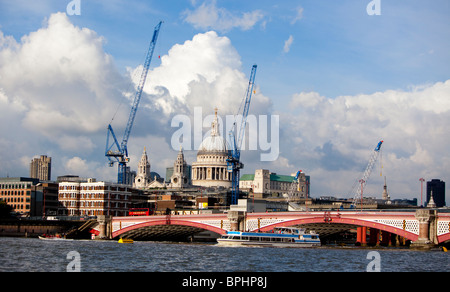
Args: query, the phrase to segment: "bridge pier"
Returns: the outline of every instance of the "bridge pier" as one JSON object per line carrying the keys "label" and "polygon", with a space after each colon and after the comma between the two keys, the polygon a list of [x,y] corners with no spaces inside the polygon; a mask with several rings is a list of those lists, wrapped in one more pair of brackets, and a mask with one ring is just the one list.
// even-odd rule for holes
{"label": "bridge pier", "polygon": [[367,227],[363,226],[364,227],[357,227],[357,240],[356,245],[363,246],[363,247],[367,246]]}
{"label": "bridge pier", "polygon": [[227,216],[229,221],[230,221],[230,231],[245,231],[245,226],[246,212],[240,211],[229,211]]}
{"label": "bridge pier", "polygon": [[97,237],[97,239],[110,239],[112,234],[112,216],[100,215],[97,216],[97,221],[99,225],[99,234]]}
{"label": "bridge pier", "polygon": [[434,239],[436,235],[436,226],[435,222],[436,218],[436,210],[428,209],[420,209],[416,211],[415,216],[419,223],[419,233],[418,240],[413,242],[410,247],[416,249],[426,249],[424,250],[430,249],[435,246]]}
{"label": "bridge pier", "polygon": [[393,235],[392,233],[385,231],[380,231],[380,245],[385,246],[392,246],[392,240],[391,240]]}
{"label": "bridge pier", "polygon": [[370,228],[369,245],[372,246],[379,246],[380,242],[379,234],[379,230],[375,228]]}

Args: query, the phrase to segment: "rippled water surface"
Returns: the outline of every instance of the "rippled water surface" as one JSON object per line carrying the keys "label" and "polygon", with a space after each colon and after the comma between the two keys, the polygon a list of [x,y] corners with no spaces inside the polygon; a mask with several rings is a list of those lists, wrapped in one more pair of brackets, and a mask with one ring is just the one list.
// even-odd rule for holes
{"label": "rippled water surface", "polygon": [[[374,258],[368,257],[369,249],[344,248],[330,248],[326,247],[302,249],[290,248],[219,247],[211,244],[159,243],[155,242],[136,242],[132,244],[120,244],[115,241],[45,241],[37,239],[19,238],[0,238],[0,272],[11,271],[46,271],[65,272],[74,258],[66,256],[72,251],[79,255],[79,267],[82,272],[132,271],[165,272],[297,272],[310,271],[327,272],[358,271],[365,272],[368,266]],[[450,252],[430,251],[425,252],[402,249],[376,249],[379,255],[379,265],[381,272],[398,271],[449,271]]]}

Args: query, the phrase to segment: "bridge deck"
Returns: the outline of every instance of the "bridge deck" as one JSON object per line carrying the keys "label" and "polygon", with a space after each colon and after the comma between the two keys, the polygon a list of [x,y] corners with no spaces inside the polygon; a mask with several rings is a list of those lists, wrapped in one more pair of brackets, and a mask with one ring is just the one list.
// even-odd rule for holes
{"label": "bridge deck", "polygon": [[[378,229],[402,236],[413,241],[417,240],[419,235],[419,222],[413,209],[408,212],[402,211],[362,211],[295,212],[246,213],[244,230],[252,230],[269,231],[278,226],[304,226],[326,234],[336,231],[354,228],[360,226]],[[113,217],[112,222],[112,231],[113,237],[127,236],[144,237],[153,237],[171,235],[180,235],[193,234],[203,230],[208,230],[220,234],[225,233],[231,229],[231,224],[226,213],[208,214],[159,216]],[[436,236],[439,242],[450,241],[450,213],[438,212],[436,220]]]}

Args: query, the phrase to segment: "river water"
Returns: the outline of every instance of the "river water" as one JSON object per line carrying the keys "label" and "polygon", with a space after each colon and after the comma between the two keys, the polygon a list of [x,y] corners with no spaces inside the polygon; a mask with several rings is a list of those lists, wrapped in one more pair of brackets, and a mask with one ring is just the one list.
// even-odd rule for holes
{"label": "river water", "polygon": [[64,272],[68,271],[95,272],[130,272],[134,271],[147,272],[311,272],[363,272],[377,270],[384,272],[400,271],[405,272],[416,272],[427,271],[446,272],[450,271],[449,260],[450,252],[434,251],[414,251],[406,249],[365,249],[349,247],[296,248],[221,247],[211,244],[198,244],[155,242],[135,242],[131,244],[120,244],[115,241],[92,241],[88,240],[60,241],[47,241],[30,238],[0,238],[0,272]]}

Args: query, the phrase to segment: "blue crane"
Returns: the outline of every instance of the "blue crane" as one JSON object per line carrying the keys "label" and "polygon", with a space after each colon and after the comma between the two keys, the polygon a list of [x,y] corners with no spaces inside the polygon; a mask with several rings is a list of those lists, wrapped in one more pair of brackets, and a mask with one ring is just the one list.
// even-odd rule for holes
{"label": "blue crane", "polygon": [[289,203],[292,198],[293,198],[296,187],[299,187],[299,178],[302,172],[302,170],[298,170],[291,184],[286,198]]}
{"label": "blue crane", "polygon": [[247,120],[248,113],[252,96],[255,78],[256,73],[257,65],[253,65],[246,94],[244,101],[244,106],[242,114],[242,119],[240,124],[240,128],[236,129],[236,120],[233,125],[233,129],[230,133],[231,139],[231,149],[228,156],[227,160],[227,164],[228,172],[232,173],[232,184],[231,205],[236,205],[239,197],[239,177],[240,171],[244,166],[240,161],[240,151],[245,131]]}
{"label": "blue crane", "polygon": [[[162,20],[155,28],[146,58],[140,80],[134,99],[128,121],[123,137],[122,141],[120,145],[110,123],[108,129],[105,155],[109,160],[109,164],[112,168],[115,162],[118,162],[118,184],[127,184],[128,179],[127,176],[127,163],[129,162],[127,145],[140,101],[150,65],[162,22]],[[110,145],[110,136],[114,139]],[[115,145],[116,150],[112,150]]]}
{"label": "blue crane", "polygon": [[[374,166],[377,160],[381,150],[381,147],[384,141],[379,141],[372,154],[369,160],[369,162],[363,174],[363,176],[360,180],[356,180],[352,188],[351,195],[353,195],[353,199],[352,203],[351,208],[356,208],[357,201],[359,196],[362,196],[362,193],[365,187],[370,176]],[[361,208],[362,206],[362,201],[361,203]]]}

